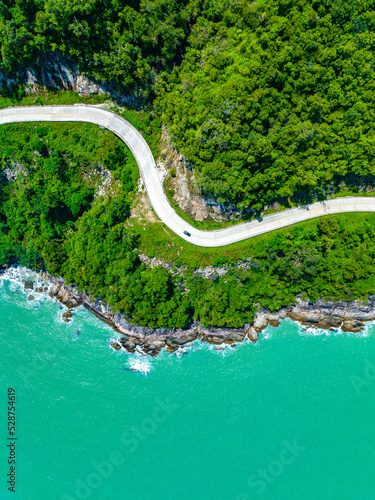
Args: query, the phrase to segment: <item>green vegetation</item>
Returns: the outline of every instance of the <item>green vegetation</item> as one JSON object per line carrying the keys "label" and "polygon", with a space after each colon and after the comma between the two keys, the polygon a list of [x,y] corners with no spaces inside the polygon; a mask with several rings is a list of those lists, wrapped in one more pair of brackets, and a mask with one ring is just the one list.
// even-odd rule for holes
{"label": "green vegetation", "polygon": [[8,71],[16,70],[21,66],[32,62],[41,54],[53,51],[67,56],[89,74],[103,80],[114,82],[122,89],[135,91],[139,95],[147,96],[151,91],[156,72],[169,69],[180,62],[184,51],[185,38],[196,9],[194,2],[163,0],[141,2],[137,0],[87,0],[80,2],[69,0],[62,2],[54,0],[1,0],[0,5],[0,40],[1,56],[0,67]]}
{"label": "green vegetation", "polygon": [[[23,265],[39,269],[45,266],[49,272],[64,276],[68,281],[88,290],[93,296],[100,296],[109,302],[115,310],[121,310],[132,316],[136,322],[153,326],[184,326],[189,319],[190,303],[182,297],[170,275],[162,268],[148,270],[140,261],[136,252],[137,238],[126,225],[139,175],[138,166],[125,145],[109,132],[89,124],[6,124],[0,128],[1,159],[0,196],[0,265],[19,262]],[[95,193],[102,182],[104,169],[110,170],[113,178],[109,191],[102,196],[95,198]],[[142,122],[142,130],[152,129],[152,116],[143,113],[136,118]]]}
{"label": "green vegetation", "polygon": [[375,143],[374,122],[375,87],[374,82],[375,14],[373,1],[356,2],[330,0],[323,2],[269,0],[265,1],[230,3],[221,17],[215,21],[208,16],[202,16],[192,29],[186,54],[182,64],[169,74],[164,74],[158,85],[158,106],[175,142],[200,174],[199,181],[203,190],[223,201],[230,201],[243,208],[250,207],[261,210],[264,205],[275,199],[301,201],[324,197],[344,180],[348,186],[372,184],[375,170],[374,147]]}
{"label": "green vegetation", "polygon": [[350,190],[360,186],[372,186],[375,166],[374,95],[375,0],[339,0],[265,0],[230,2],[219,0],[149,0],[140,2],[136,0],[88,0],[82,2],[47,0],[0,0],[0,69],[14,70],[51,51],[67,56],[89,75],[118,84],[118,88],[143,97],[151,103],[156,96],[155,108],[172,134],[172,139],[194,167],[201,189],[221,201],[230,201],[239,207],[260,210],[276,198],[284,205],[323,198],[344,186]]}
{"label": "green vegetation", "polygon": [[[166,125],[177,148],[185,154],[204,193],[238,206],[259,211],[276,199],[284,207],[343,194],[373,196],[375,165],[375,81],[374,76],[375,0],[266,0],[227,2],[220,0],[114,0],[81,2],[48,0],[0,0],[0,70],[13,71],[52,51],[64,55],[90,76],[116,83],[119,90],[132,93],[148,104],[142,111],[126,110],[111,105],[142,132],[157,157],[161,120]],[[0,126],[0,180],[0,265],[17,262],[59,274],[133,318],[139,324],[182,327],[194,317],[207,326],[238,327],[251,320],[258,304],[273,310],[293,303],[298,295],[314,300],[320,297],[349,300],[375,294],[375,214],[349,214],[312,221],[220,249],[197,249],[146,214],[135,188],[139,173],[134,160],[124,145],[106,131],[90,125],[24,124]],[[79,97],[74,93],[26,95],[23,88],[19,86],[1,93],[0,106],[83,102],[99,104],[108,97]],[[139,261],[138,252],[172,262],[175,270],[185,267],[184,276],[170,274],[160,266],[149,270]],[[225,268],[226,274],[210,281],[199,276],[195,269],[209,265]],[[113,178],[111,191],[95,199],[103,168],[111,171]],[[213,223],[206,223],[205,228],[218,227]],[[134,208],[138,217],[129,217]]]}
{"label": "green vegetation", "polygon": [[[29,124],[7,125],[0,127],[1,160],[0,265],[16,262],[36,268],[46,267],[48,271],[64,276],[66,280],[88,290],[91,295],[102,297],[114,308],[132,317],[135,322],[151,326],[181,327],[194,318],[199,318],[204,325],[238,327],[251,320],[258,304],[273,310],[293,303],[298,295],[315,300],[320,297],[349,300],[375,293],[375,214],[349,214],[312,221],[220,249],[202,249],[194,247],[169,231],[163,224],[129,217],[131,208],[137,200],[135,189],[139,174],[137,165],[124,144],[107,131],[88,124]],[[138,251],[173,262],[175,268],[185,267],[184,277],[171,275],[161,266],[148,270],[138,257]],[[204,279],[195,272],[196,268],[209,265],[226,268],[226,274],[213,280]],[[93,198],[102,180],[102,169],[110,170],[113,177],[111,188],[104,196]],[[136,117],[151,136],[156,125],[151,116],[144,113]],[[248,258],[246,265],[238,266]]]}
{"label": "green vegetation", "polygon": [[72,91],[59,91],[52,93],[40,88],[37,93],[26,93],[23,85],[12,89],[5,88],[0,91],[0,109],[12,106],[50,105],[72,105],[77,103],[97,105],[105,102],[109,97],[105,95],[99,95],[81,96]]}

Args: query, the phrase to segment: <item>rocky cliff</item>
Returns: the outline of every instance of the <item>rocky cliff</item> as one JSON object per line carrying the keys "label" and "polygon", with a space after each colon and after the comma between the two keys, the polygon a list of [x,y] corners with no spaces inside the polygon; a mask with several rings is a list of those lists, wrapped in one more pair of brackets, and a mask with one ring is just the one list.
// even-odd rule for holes
{"label": "rocky cliff", "polygon": [[115,85],[90,78],[80,71],[79,67],[57,52],[49,52],[39,56],[37,60],[28,66],[20,69],[16,72],[10,74],[0,70],[0,89],[10,89],[15,85],[19,84],[23,85],[27,93],[37,93],[39,87],[45,87],[49,89],[60,90],[70,90],[77,91],[80,95],[101,94],[109,95],[117,100],[119,103],[133,106],[141,104],[135,96],[118,92]]}
{"label": "rocky cliff", "polygon": [[161,152],[157,162],[159,168],[166,172],[165,187],[173,192],[173,198],[180,208],[197,221],[212,220],[220,222],[221,221],[238,220],[244,213],[229,203],[219,203],[212,197],[204,195],[199,187],[193,170],[185,157],[176,150],[165,127],[163,127],[161,139]]}

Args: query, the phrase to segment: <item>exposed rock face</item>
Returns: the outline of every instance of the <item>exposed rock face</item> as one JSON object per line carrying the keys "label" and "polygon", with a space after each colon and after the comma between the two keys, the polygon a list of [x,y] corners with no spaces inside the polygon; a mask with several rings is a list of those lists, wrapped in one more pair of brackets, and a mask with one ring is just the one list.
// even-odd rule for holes
{"label": "exposed rock face", "polygon": [[[298,300],[294,306],[282,309],[275,313],[271,313],[263,309],[259,310],[252,324],[246,324],[241,328],[236,329],[222,328],[205,328],[197,320],[183,329],[174,328],[170,329],[145,327],[131,323],[130,319],[118,313],[113,313],[110,307],[105,302],[98,299],[92,301],[86,292],[78,292],[75,287],[65,285],[63,280],[41,273],[42,277],[53,282],[49,289],[51,295],[61,302],[70,307],[81,304],[101,319],[106,322],[123,335],[120,340],[111,344],[114,349],[124,348],[131,352],[138,348],[155,357],[164,347],[172,352],[182,346],[197,339],[214,344],[233,344],[243,341],[246,337],[253,342],[257,342],[259,333],[269,325],[276,327],[281,319],[288,317],[307,326],[325,329],[341,327],[341,331],[357,333],[363,330],[365,321],[375,320],[375,296],[370,296],[367,304],[362,304],[358,301],[334,303],[321,300],[314,303]],[[68,321],[71,317],[71,312],[67,311],[63,316]]]}
{"label": "exposed rock face", "polygon": [[279,211],[281,207],[280,208],[280,204],[276,201],[272,203],[268,205],[267,204],[264,208],[264,211],[269,210]]}
{"label": "exposed rock face", "polygon": [[38,93],[38,86],[50,88],[57,90],[72,90],[77,91],[80,95],[101,94],[110,95],[115,98],[121,103],[132,105],[136,105],[140,104],[139,100],[132,95],[119,94],[115,86],[104,82],[97,82],[83,74],[78,67],[58,52],[49,52],[40,55],[36,61],[28,67],[24,67],[15,73],[8,74],[0,70],[0,88],[9,88],[20,83],[25,86],[25,91],[29,93]]}
{"label": "exposed rock face", "polygon": [[127,349],[134,349],[135,345],[142,346],[142,349],[151,354],[155,353],[165,346],[174,349],[193,341],[198,338],[204,341],[216,344],[240,342],[244,339],[246,334],[243,329],[205,328],[198,322],[194,322],[186,328],[182,329],[149,328],[129,323],[122,315],[117,313],[111,318],[117,330],[124,334],[124,339],[121,343]]}
{"label": "exposed rock face", "polygon": [[233,329],[211,328],[202,328],[202,340],[215,344],[220,344],[224,342],[226,343],[241,342],[245,337],[246,333],[242,330]]}
{"label": "exposed rock face", "polygon": [[299,300],[296,304],[290,311],[288,316],[292,319],[307,325],[312,325],[318,328],[329,328],[341,326],[344,331],[360,331],[363,327],[363,321],[375,320],[375,296],[370,296],[366,304],[362,304],[358,301],[345,302],[343,301],[337,302],[319,300],[314,303]]}
{"label": "exposed rock face", "polygon": [[116,182],[112,174],[109,170],[103,168],[103,166],[99,163],[98,165],[100,169],[99,174],[102,180],[98,186],[94,198],[103,197],[115,193],[115,189],[113,188],[113,184],[120,184]]}
{"label": "exposed rock face", "polygon": [[255,331],[259,333],[260,332],[264,330],[268,324],[269,320],[269,318],[268,314],[263,312],[259,312],[256,317],[252,325]]}
{"label": "exposed rock face", "polygon": [[153,268],[158,266],[162,267],[172,274],[179,275],[183,276],[183,274],[186,268],[182,266],[174,266],[174,262],[169,262],[164,259],[160,258],[151,258],[144,254],[138,252],[139,259],[149,268]]}
{"label": "exposed rock face", "polygon": [[63,313],[62,316],[63,321],[68,322],[70,321],[73,315],[71,311],[67,311]]}
{"label": "exposed rock face", "polygon": [[25,290],[33,290],[34,288],[34,286],[33,281],[32,281],[29,280],[25,282],[24,286]]}
{"label": "exposed rock face", "polygon": [[204,279],[208,279],[214,281],[223,276],[227,274],[229,267],[224,267],[208,266],[210,267],[203,268],[199,268],[194,271],[194,274],[201,276]]}
{"label": "exposed rock face", "polygon": [[[220,267],[218,266],[210,266],[202,268],[198,268],[194,270],[194,274],[200,276],[204,279],[215,281],[217,279],[227,274],[229,270],[234,267],[244,269],[249,269],[252,267],[258,267],[258,264],[252,263],[250,258],[243,261],[239,261],[235,264]],[[144,254],[138,252],[139,259],[149,268],[153,268],[160,265],[162,267],[172,274],[183,276],[187,268],[183,266],[175,266],[174,262],[169,262],[162,258],[151,258]],[[170,243],[171,246],[174,246],[174,243]]]}
{"label": "exposed rock face", "polygon": [[260,310],[257,314],[252,326],[255,331],[260,332],[269,324],[275,327],[279,325],[279,320],[287,317],[302,324],[303,326],[324,329],[335,329],[339,328],[344,332],[348,332],[357,333],[363,330],[366,322],[375,320],[375,296],[370,296],[366,304],[364,304],[357,300],[348,302],[341,301],[339,302],[319,300],[314,303],[297,299],[296,304],[288,308],[282,309],[276,313],[270,313],[265,310]]}
{"label": "exposed rock face", "polygon": [[[198,339],[216,344],[226,343],[230,344],[242,341],[246,337],[247,328],[237,329],[213,328],[204,328],[199,322],[195,322],[183,329],[148,328],[131,323],[127,317],[118,313],[113,313],[110,307],[105,302],[98,299],[92,301],[86,292],[80,292],[74,287],[65,285],[64,281],[44,273],[40,273],[43,278],[50,280],[52,284],[49,289],[50,296],[55,298],[68,307],[74,307],[71,305],[82,305],[123,335],[119,342],[113,343],[112,347],[118,351],[118,344],[132,353],[138,345],[145,352],[156,357],[162,348],[167,347],[170,351]],[[72,317],[72,313],[68,311],[63,314],[63,319],[68,320]]]}
{"label": "exposed rock face", "polygon": [[163,127],[161,142],[161,154],[157,162],[158,168],[163,172],[167,172],[167,177],[166,182],[168,187],[174,191],[173,199],[177,202],[179,207],[198,221],[203,221],[209,219],[217,221],[226,221],[238,219],[242,214],[240,210],[228,203],[218,203],[214,198],[203,195],[198,185],[192,169],[186,160],[186,158],[177,151],[172,144],[171,140],[165,127]]}
{"label": "exposed rock face", "polygon": [[2,172],[3,177],[6,179],[6,182],[11,183],[17,181],[19,177],[23,175],[27,177],[28,176],[28,172],[27,168],[19,163],[18,163],[11,160],[10,161],[6,163],[4,168]]}
{"label": "exposed rock face", "polygon": [[258,333],[255,329],[254,327],[249,324],[245,324],[244,328],[248,337],[252,342],[256,342],[258,339]]}

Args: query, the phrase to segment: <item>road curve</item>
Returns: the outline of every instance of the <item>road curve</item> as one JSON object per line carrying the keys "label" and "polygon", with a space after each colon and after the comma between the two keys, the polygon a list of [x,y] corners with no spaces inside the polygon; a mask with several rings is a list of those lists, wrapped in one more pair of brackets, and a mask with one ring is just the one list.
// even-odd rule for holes
{"label": "road curve", "polygon": [[[223,229],[211,231],[204,231],[195,228],[181,218],[171,206],[164,192],[162,182],[159,177],[154,158],[144,138],[129,122],[112,112],[97,107],[85,105],[63,106],[10,107],[0,110],[0,124],[20,122],[86,122],[95,124],[114,132],[131,150],[137,162],[151,203],[158,217],[174,232],[182,238],[195,245],[205,247],[220,247],[314,218],[332,214],[348,212],[375,212],[375,198],[363,197],[345,197],[293,208],[265,216],[261,222],[257,220],[238,224]],[[184,234],[184,230],[190,233],[190,237]]]}

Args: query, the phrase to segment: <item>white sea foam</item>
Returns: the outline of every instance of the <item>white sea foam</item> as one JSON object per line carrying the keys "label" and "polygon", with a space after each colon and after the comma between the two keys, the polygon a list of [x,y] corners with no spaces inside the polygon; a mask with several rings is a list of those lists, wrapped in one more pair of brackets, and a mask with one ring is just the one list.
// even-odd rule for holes
{"label": "white sea foam", "polygon": [[[13,265],[0,274],[0,285],[2,286],[6,285],[7,292],[4,297],[7,300],[19,303],[19,305],[28,309],[38,309],[44,302],[48,301],[57,302],[57,299],[49,297],[49,293],[51,283],[40,277],[38,273],[28,268],[17,265]],[[62,324],[66,324],[62,315],[68,308],[64,305],[60,304],[59,310],[54,311],[56,323]],[[25,281],[33,281],[33,288],[29,289],[25,288]],[[25,299],[31,294],[30,300]],[[69,322],[73,321],[74,314],[73,316]]]}
{"label": "white sea foam", "polygon": [[[113,331],[111,332],[112,336],[109,339],[109,341],[110,345],[114,343],[119,343],[119,340],[123,338],[123,336],[118,332],[111,329]],[[122,348],[122,349],[126,350],[123,348]],[[108,324],[107,326],[109,326]]]}
{"label": "white sea foam", "polygon": [[268,326],[259,334],[259,340],[268,340],[272,339],[273,335],[276,331],[278,329]]}
{"label": "white sea foam", "polygon": [[222,343],[220,344],[209,344],[208,342],[208,349],[212,352],[221,355],[221,356],[225,356],[227,349],[230,347],[229,344]]}
{"label": "white sea foam", "polygon": [[133,371],[137,371],[147,376],[150,373],[151,369],[151,364],[149,360],[149,358],[135,354],[136,355],[132,355],[129,359],[129,370]]}
{"label": "white sea foam", "polygon": [[174,354],[177,358],[181,358],[193,350],[193,345],[190,345],[186,346],[180,346],[174,353]]}
{"label": "white sea foam", "polygon": [[[19,305],[28,309],[38,309],[48,296],[45,292],[38,292],[37,289],[43,289],[46,285],[36,272],[24,267],[13,265],[0,274],[0,288],[4,290],[3,299],[8,302],[10,301],[15,302]],[[25,289],[25,282],[28,280],[33,281],[34,285],[33,289]],[[25,300],[30,294],[34,298],[31,300]]]}
{"label": "white sea foam", "polygon": [[[24,267],[16,265],[13,265],[0,274],[0,282],[3,287],[5,282],[8,282],[8,288],[13,294],[21,292],[25,295],[33,295],[37,299],[45,298],[47,296],[46,292],[42,292],[36,291],[46,287],[45,281],[41,279],[39,275],[34,271]],[[33,289],[26,289],[24,285],[27,280],[33,281],[34,285]]]}
{"label": "white sea foam", "polygon": [[5,281],[9,281],[16,284],[22,286],[24,281],[29,280],[40,281],[40,278],[36,272],[21,266],[13,265],[0,274],[0,280]]}
{"label": "white sea foam", "polygon": [[353,336],[365,338],[370,336],[372,328],[375,322],[371,321],[365,323],[364,330],[355,333],[353,332],[344,332],[341,328],[341,326],[336,328],[325,329],[317,328],[312,326],[308,327],[298,324],[299,330],[299,334],[302,336],[326,336],[326,337],[342,335]]}

